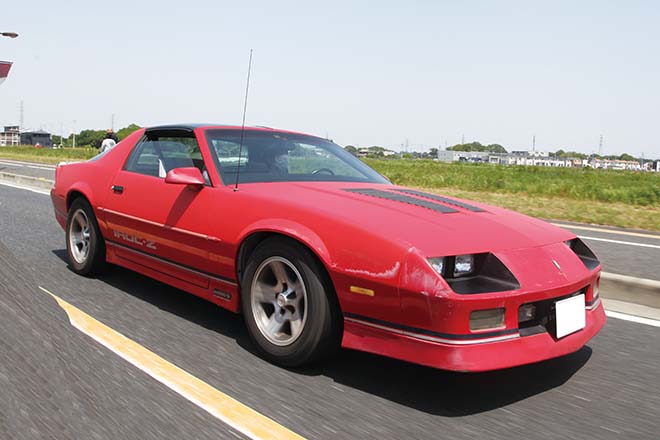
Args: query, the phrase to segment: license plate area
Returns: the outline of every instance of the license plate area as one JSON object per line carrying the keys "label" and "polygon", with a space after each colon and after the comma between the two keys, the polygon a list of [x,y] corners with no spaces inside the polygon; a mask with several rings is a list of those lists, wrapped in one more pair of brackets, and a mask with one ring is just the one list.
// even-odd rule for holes
{"label": "license plate area", "polygon": [[556,327],[555,331],[556,337],[558,339],[580,330],[584,328],[586,324],[585,299],[585,295],[581,294],[560,300],[555,302],[555,323]]}

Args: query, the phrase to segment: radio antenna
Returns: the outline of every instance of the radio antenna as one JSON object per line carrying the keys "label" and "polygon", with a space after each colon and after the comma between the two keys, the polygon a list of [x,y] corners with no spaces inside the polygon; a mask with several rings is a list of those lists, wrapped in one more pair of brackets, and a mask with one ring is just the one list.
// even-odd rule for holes
{"label": "radio antenna", "polygon": [[239,178],[240,172],[240,167],[242,151],[244,137],[245,125],[246,111],[247,107],[250,78],[252,58],[253,49],[251,49],[250,52],[248,69],[245,94],[243,115],[242,122],[241,134],[239,148],[239,153],[235,185],[234,191],[238,191]]}

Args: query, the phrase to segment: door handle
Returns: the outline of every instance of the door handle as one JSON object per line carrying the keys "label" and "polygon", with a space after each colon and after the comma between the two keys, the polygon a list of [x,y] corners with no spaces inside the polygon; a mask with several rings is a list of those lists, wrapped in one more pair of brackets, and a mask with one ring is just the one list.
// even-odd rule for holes
{"label": "door handle", "polygon": [[117,185],[113,185],[111,188],[113,192],[118,194],[122,194],[124,190],[124,187],[122,186]]}

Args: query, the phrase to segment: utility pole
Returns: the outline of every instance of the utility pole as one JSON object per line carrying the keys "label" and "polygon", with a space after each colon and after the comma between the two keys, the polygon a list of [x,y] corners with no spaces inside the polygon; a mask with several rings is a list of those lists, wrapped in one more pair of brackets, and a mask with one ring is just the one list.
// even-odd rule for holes
{"label": "utility pole", "polygon": [[72,147],[75,148],[76,146],[76,135],[75,130],[76,124],[76,120],[73,120],[73,136]]}
{"label": "utility pole", "polygon": [[463,133],[461,140],[461,145],[464,145],[465,143],[465,138]]}
{"label": "utility pole", "polygon": [[23,130],[24,120],[24,104],[23,100],[20,101],[19,114],[19,132]]}
{"label": "utility pole", "polygon": [[111,116],[111,129],[114,133],[114,124],[115,116],[114,112]]}
{"label": "utility pole", "polygon": [[533,152],[535,152],[535,135],[533,135]]}
{"label": "utility pole", "polygon": [[598,155],[602,157],[603,140],[603,136],[601,133],[599,142],[599,146]]}

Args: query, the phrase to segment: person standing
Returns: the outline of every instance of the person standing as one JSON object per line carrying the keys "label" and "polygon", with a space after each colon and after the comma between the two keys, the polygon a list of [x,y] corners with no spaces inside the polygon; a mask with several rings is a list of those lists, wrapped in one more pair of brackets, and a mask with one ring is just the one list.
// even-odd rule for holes
{"label": "person standing", "polygon": [[106,134],[104,138],[101,142],[101,147],[100,145],[101,152],[104,152],[113,148],[119,141],[118,137],[117,136],[111,128],[106,130]]}

